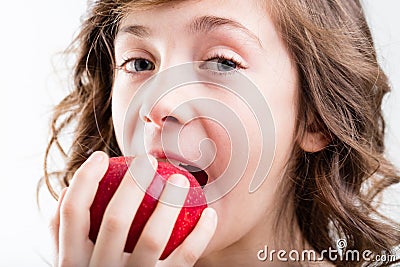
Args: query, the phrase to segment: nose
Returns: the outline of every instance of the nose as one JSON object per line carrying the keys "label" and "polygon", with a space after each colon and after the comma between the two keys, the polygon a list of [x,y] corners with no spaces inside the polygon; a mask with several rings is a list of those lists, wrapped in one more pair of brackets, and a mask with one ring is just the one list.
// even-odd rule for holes
{"label": "nose", "polygon": [[[187,66],[179,66],[179,58],[172,60],[166,60],[167,64],[162,67],[162,71],[146,83],[143,101],[139,111],[139,115],[142,121],[146,123],[153,123],[156,127],[161,128],[165,122],[170,122],[183,125],[186,122],[195,116],[196,111],[190,102],[196,95],[200,85],[189,84],[185,84],[187,79],[194,80],[196,75],[192,69]],[[177,66],[179,67],[167,69],[167,67]],[[181,76],[184,75],[184,80]]]}
{"label": "nose", "polygon": [[177,88],[166,93],[160,96],[156,91],[156,90],[150,93],[145,96],[139,110],[140,119],[146,124],[152,124],[157,128],[162,128],[166,122],[176,125],[183,125],[195,117],[196,112],[191,102],[192,96],[186,91],[191,91],[186,87]]}
{"label": "nose", "polygon": [[169,103],[167,99],[163,99],[155,105],[151,107],[147,104],[143,104],[140,109],[139,114],[142,121],[146,123],[150,123],[154,124],[158,128],[162,128],[163,124],[167,122],[180,124],[184,123],[182,118],[173,110],[172,103]]}

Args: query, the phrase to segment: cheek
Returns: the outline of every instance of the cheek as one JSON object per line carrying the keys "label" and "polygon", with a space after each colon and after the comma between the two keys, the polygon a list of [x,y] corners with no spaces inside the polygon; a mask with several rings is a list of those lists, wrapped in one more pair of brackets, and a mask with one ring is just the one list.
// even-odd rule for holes
{"label": "cheek", "polygon": [[295,128],[297,115],[298,79],[298,75],[296,67],[291,62],[290,58],[285,52],[277,53],[276,64],[269,64],[272,66],[265,72],[270,74],[259,80],[259,84],[265,85],[262,89],[264,95],[270,107],[270,108],[274,122],[275,132],[275,153],[274,157],[273,168],[282,170],[289,159],[295,140]]}
{"label": "cheek", "polygon": [[[112,99],[111,103],[112,109],[112,119],[118,144],[121,147],[123,137],[124,133],[124,129],[127,125],[129,128],[131,124],[124,125],[126,120],[131,120],[130,118],[126,118],[126,114],[130,104],[133,93],[128,90],[129,86],[126,86],[126,82],[124,82],[124,79],[113,79],[115,80],[112,91]],[[130,132],[134,129],[125,129]]]}
{"label": "cheek", "polygon": [[227,130],[224,126],[214,120],[204,119],[202,122],[202,127],[206,130],[206,135],[212,143],[214,147],[213,159],[212,163],[206,171],[210,171],[210,175],[213,177],[219,177],[225,170],[228,166],[231,158],[232,152],[232,145],[229,132]]}
{"label": "cheek", "polygon": [[[253,177],[253,170],[258,167],[258,157],[260,150],[260,138],[259,134],[250,130],[255,128],[250,119],[247,123],[246,127],[251,134],[250,145],[251,151],[249,166],[245,175],[238,185],[225,197],[212,205],[217,209],[220,223],[217,230],[216,247],[221,246],[239,239],[253,229],[260,225],[270,225],[274,220],[273,216],[268,216],[265,214],[272,214],[280,208],[280,199],[278,193],[280,181],[284,178],[285,166],[289,159],[294,142],[294,134],[296,119],[296,103],[298,83],[298,78],[296,70],[291,63],[289,57],[282,57],[271,60],[277,64],[260,64],[260,68],[267,66],[263,70],[253,75],[249,75],[251,79],[257,83],[269,105],[274,119],[275,135],[275,150],[274,159],[269,173],[262,185],[254,194],[248,194],[249,183]],[[267,73],[267,75],[260,75],[260,73]],[[286,54],[282,52],[281,56]]]}
{"label": "cheek", "polygon": [[271,108],[273,114],[275,127],[275,140],[276,144],[274,164],[276,164],[282,167],[286,164],[289,159],[293,146],[295,142],[295,128],[297,115],[296,110],[297,85],[294,83],[292,84],[287,84],[288,88],[285,92],[278,96],[276,96],[272,103]]}

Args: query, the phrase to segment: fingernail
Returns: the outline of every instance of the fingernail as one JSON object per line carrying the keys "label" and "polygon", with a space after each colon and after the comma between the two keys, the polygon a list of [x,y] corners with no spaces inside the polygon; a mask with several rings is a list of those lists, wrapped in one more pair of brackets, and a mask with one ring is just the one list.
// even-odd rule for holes
{"label": "fingernail", "polygon": [[89,158],[90,161],[99,162],[103,161],[105,157],[103,153],[99,152],[94,152]]}
{"label": "fingernail", "polygon": [[136,157],[135,158],[129,168],[129,171],[132,177],[142,190],[145,191],[150,185],[152,181],[157,168],[157,162],[156,160],[146,156],[147,155],[140,155]]}
{"label": "fingernail", "polygon": [[156,158],[150,155],[147,155],[148,160],[149,159],[154,170],[157,170],[158,166],[158,162]]}
{"label": "fingernail", "polygon": [[217,221],[217,215],[215,210],[211,208],[206,208],[203,212],[203,216],[204,216],[209,219],[209,220],[214,222],[216,225]]}
{"label": "fingernail", "polygon": [[177,186],[184,187],[189,187],[189,183],[188,179],[184,176],[179,174],[174,174],[176,175],[172,175],[168,180],[168,181]]}
{"label": "fingernail", "polygon": [[207,216],[209,218],[214,218],[216,217],[216,213],[214,209],[210,208],[206,208],[204,211],[204,216]]}

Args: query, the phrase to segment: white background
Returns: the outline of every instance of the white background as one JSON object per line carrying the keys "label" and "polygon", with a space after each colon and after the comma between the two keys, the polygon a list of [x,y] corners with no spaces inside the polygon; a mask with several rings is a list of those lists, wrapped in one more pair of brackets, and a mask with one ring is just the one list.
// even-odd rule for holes
{"label": "white background", "polygon": [[[31,1],[9,1],[2,3],[1,27],[0,60],[0,84],[1,88],[0,104],[1,124],[0,183],[0,266],[47,266],[42,258],[50,259],[50,247],[46,219],[50,208],[55,204],[50,199],[44,215],[39,215],[35,200],[36,183],[42,175],[43,154],[48,136],[48,121],[52,106],[67,92],[66,82],[61,79],[65,76],[57,54],[67,47],[78,28],[79,22],[87,1],[79,0],[53,0]],[[390,156],[400,167],[400,32],[397,27],[400,23],[400,2],[396,0],[369,0],[364,2],[375,39],[380,60],[391,81],[393,92],[385,101],[385,112],[388,124],[387,148]],[[389,209],[393,216],[399,218],[399,208],[395,211],[395,202],[399,207],[400,199],[400,190],[398,186],[386,199],[393,204]],[[54,65],[61,74],[55,74]]]}

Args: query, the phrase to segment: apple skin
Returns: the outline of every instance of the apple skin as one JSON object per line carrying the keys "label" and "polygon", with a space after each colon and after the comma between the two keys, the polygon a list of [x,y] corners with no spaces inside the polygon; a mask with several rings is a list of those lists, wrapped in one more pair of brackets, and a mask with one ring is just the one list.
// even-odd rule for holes
{"label": "apple skin", "polygon": [[[157,172],[150,185],[147,189],[144,197],[138,209],[131,225],[125,246],[124,251],[130,253],[132,252],[146,223],[156,207],[160,196],[167,180],[171,174],[181,174],[187,177],[190,183],[189,191],[184,204],[179,214],[168,242],[160,258],[162,260],[169,256],[172,251],[181,244],[194,228],[200,218],[202,212],[207,206],[206,199],[204,193],[196,179],[187,171],[180,169],[169,163],[165,162],[158,162]],[[122,180],[133,158],[131,157],[115,157],[109,159],[109,166],[107,172],[99,183],[96,195],[90,209],[90,226],[89,237],[95,244],[103,216],[107,206]]]}

